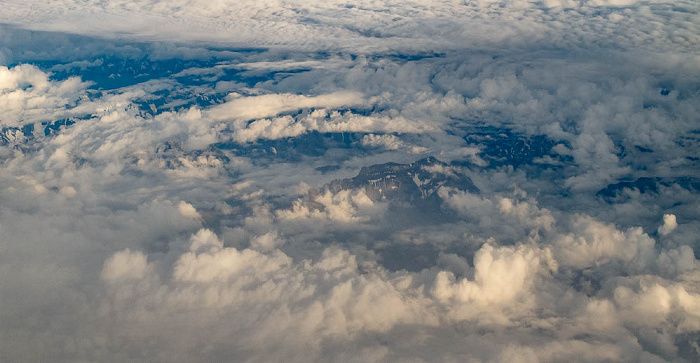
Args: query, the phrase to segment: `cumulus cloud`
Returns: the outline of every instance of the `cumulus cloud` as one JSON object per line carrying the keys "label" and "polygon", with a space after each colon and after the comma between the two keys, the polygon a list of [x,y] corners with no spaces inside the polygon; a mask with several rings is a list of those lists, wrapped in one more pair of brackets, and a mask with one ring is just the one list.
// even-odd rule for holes
{"label": "cumulus cloud", "polygon": [[282,210],[278,211],[278,215],[281,219],[298,221],[305,220],[317,220],[322,221],[326,220],[342,222],[350,222],[354,223],[363,222],[368,222],[374,217],[381,216],[386,206],[371,200],[363,190],[344,190],[336,193],[326,190],[323,194],[315,195],[308,202],[301,199],[295,201],[290,209]]}
{"label": "cumulus cloud", "polygon": [[[193,332],[211,324],[216,315],[222,314],[231,318],[227,327],[216,334],[233,344],[228,350],[241,350],[241,359],[301,360],[319,356],[324,341],[345,341],[366,331],[386,332],[396,324],[417,319],[430,322],[430,318],[417,313],[421,311],[420,303],[402,300],[402,292],[379,271],[368,275],[359,274],[355,257],[336,249],[325,250],[318,261],[295,263],[277,249],[266,255],[249,249],[225,248],[222,243],[210,230],[199,230],[190,240],[189,252],[180,255],[174,263],[172,279],[164,282],[146,262],[144,254],[127,251],[118,252],[105,263],[102,274],[108,293],[103,302],[105,315],[114,323],[107,328],[115,333],[126,334],[125,341],[137,342],[168,326]],[[206,332],[201,341],[191,342],[180,348],[166,343],[173,350],[162,357],[179,361],[198,353],[188,350],[212,338]],[[164,304],[155,317],[148,312],[148,305],[157,301]],[[118,322],[124,319],[144,328],[143,324],[156,324],[145,330],[136,329]],[[126,354],[116,342],[108,342],[109,349],[118,356]],[[175,321],[159,320],[177,311],[179,316]],[[247,333],[249,323],[257,325],[257,334]],[[123,304],[132,305],[130,313],[121,309]],[[151,292],[136,287],[147,283]],[[303,353],[297,350],[304,345],[310,350]],[[241,308],[246,314],[238,314]]]}
{"label": "cumulus cloud", "polygon": [[677,226],[676,216],[672,214],[664,214],[663,219],[663,223],[658,229],[658,233],[662,235],[666,235],[672,232]]}
{"label": "cumulus cloud", "polygon": [[344,106],[347,107],[361,104],[362,100],[362,95],[356,92],[339,92],[334,94],[314,96],[293,95],[285,94],[252,96],[248,97],[240,97],[234,94],[228,96],[228,101],[222,105],[214,107],[207,112],[207,116],[215,120],[234,119],[240,119],[247,120],[267,117],[276,115],[283,112],[294,111],[303,108],[336,108]]}
{"label": "cumulus cloud", "polygon": [[71,109],[81,97],[86,97],[85,90],[89,84],[81,81],[80,77],[74,77],[58,82],[49,80],[49,75],[35,66],[24,64],[10,68],[0,65],[0,127],[20,127],[26,124],[31,124],[44,121],[52,121],[71,116],[81,116],[82,114]]}
{"label": "cumulus cloud", "polygon": [[[1,16],[0,54],[0,158],[0,361],[363,361],[698,361],[700,325],[698,134],[698,5],[693,1],[549,0],[405,2],[401,0],[346,2],[272,1],[6,1]],[[342,183],[358,175],[357,181],[395,190],[397,198],[377,198],[363,188]],[[427,164],[408,175],[403,165],[420,159]],[[413,186],[426,186],[431,192],[401,197]]]}
{"label": "cumulus cloud", "polygon": [[345,112],[322,110],[315,110],[309,114],[299,117],[283,116],[270,119],[262,119],[253,121],[245,125],[234,125],[234,139],[239,142],[251,142],[260,139],[279,139],[299,136],[314,131],[325,133],[364,132],[395,132],[414,133],[431,130],[430,126],[421,123],[415,124],[404,119],[381,116],[370,117],[357,115],[349,111]]}
{"label": "cumulus cloud", "polygon": [[625,233],[616,229],[612,226],[608,226],[584,217],[575,219],[572,228],[578,232],[576,236],[571,234],[561,237],[556,243],[560,255],[559,259],[562,263],[580,268],[589,267],[596,264],[604,264],[612,260],[617,259],[632,265],[638,265],[640,271],[653,255],[655,241],[639,228],[633,228]]}
{"label": "cumulus cloud", "polygon": [[[165,333],[178,341],[186,337],[172,334],[181,329],[200,338],[183,346],[164,341],[168,348],[163,358],[179,360],[201,353],[198,339],[208,340],[212,334],[225,339],[228,348],[218,352],[237,351],[244,356],[277,360],[331,359],[345,350],[347,343],[369,333],[388,338],[388,357],[398,353],[391,350],[396,343],[388,336],[405,325],[412,326],[410,340],[439,326],[462,324],[489,329],[535,324],[544,330],[557,329],[569,325],[578,331],[615,340],[627,340],[626,327],[668,327],[667,334],[698,332],[697,301],[700,297],[680,282],[648,282],[642,277],[638,284],[632,280],[597,298],[575,297],[581,308],[570,310],[560,323],[531,317],[544,302],[560,293],[548,286],[557,285],[558,262],[549,250],[525,245],[496,247],[486,243],[474,256],[472,277],[457,278],[449,271],[390,274],[377,266],[360,273],[357,257],[333,248],[324,250],[316,261],[294,261],[277,249],[262,253],[249,249],[227,248],[210,230],[200,230],[190,238],[190,249],[175,259],[172,265],[172,278],[160,275],[144,254],[127,250],[118,252],[105,262],[101,276],[107,283],[102,305],[110,324],[108,330],[122,335],[126,346],[108,342],[108,349],[118,356],[126,354],[120,347],[133,348]],[[498,360],[522,350],[535,361],[555,357],[573,357],[562,346],[601,347],[604,351],[592,353],[577,349],[586,359],[617,359],[625,349],[628,354],[643,354],[640,349],[582,340],[562,340],[543,348],[505,341]],[[225,316],[230,324],[204,336],[196,332],[210,325],[216,316]],[[373,342],[360,340],[362,357],[372,350]],[[246,326],[253,323],[257,326],[255,335],[248,335]],[[338,347],[340,351],[328,352],[322,348],[329,345]],[[158,310],[149,313],[148,304],[160,304]],[[295,354],[301,345],[309,349],[302,355]],[[176,312],[178,316],[175,320],[164,318]],[[562,301],[559,310],[571,303]],[[244,308],[245,314],[235,313]]]}

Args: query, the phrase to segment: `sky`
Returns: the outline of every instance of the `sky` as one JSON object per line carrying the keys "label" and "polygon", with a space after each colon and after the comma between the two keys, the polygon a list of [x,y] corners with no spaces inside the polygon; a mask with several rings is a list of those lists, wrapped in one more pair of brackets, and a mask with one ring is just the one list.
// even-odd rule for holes
{"label": "sky", "polygon": [[161,0],[0,0],[0,362],[182,362],[205,361],[260,362],[692,362],[700,360],[700,10],[697,1],[571,0],[435,1]]}

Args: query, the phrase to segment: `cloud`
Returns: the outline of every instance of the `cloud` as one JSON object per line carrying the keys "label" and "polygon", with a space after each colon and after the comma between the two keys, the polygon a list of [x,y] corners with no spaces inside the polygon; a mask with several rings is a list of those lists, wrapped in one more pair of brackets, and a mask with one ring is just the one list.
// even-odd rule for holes
{"label": "cloud", "polygon": [[664,214],[663,219],[663,225],[659,226],[658,231],[658,233],[662,235],[666,235],[672,232],[677,227],[676,216],[672,214]]}
{"label": "cloud", "polygon": [[313,196],[309,202],[299,199],[294,202],[291,209],[281,210],[277,212],[278,217],[284,220],[289,220],[300,221],[307,220],[311,221],[316,220],[324,221],[325,220],[356,223],[361,222],[367,222],[381,215],[387,207],[381,203],[373,202],[363,190],[344,190],[336,193],[326,190],[321,194]]}
{"label": "cloud", "polygon": [[573,229],[577,231],[577,235],[565,235],[556,241],[558,255],[558,260],[567,265],[583,268],[598,264],[604,264],[615,259],[635,265],[640,265],[638,269],[642,269],[654,253],[654,247],[655,241],[639,228],[631,229],[625,233],[617,230],[613,227],[605,225],[587,218],[578,218],[573,221]]}
{"label": "cloud", "polygon": [[261,118],[277,115],[283,112],[294,111],[303,108],[332,108],[345,107],[357,105],[362,103],[362,94],[355,92],[338,92],[333,94],[314,96],[293,95],[285,94],[252,96],[250,97],[238,97],[235,95],[229,95],[227,102],[220,106],[216,106],[209,110],[206,115],[214,120],[239,119],[245,120]]}
{"label": "cloud", "polygon": [[[127,335],[122,339],[135,343],[167,325],[188,330],[204,328],[202,323],[211,324],[217,310],[235,320],[230,320],[227,328],[217,333],[227,337],[232,348],[248,351],[240,359],[255,353],[260,358],[277,360],[284,358],[295,360],[320,354],[322,340],[345,340],[365,331],[385,332],[397,323],[419,318],[412,310],[420,308],[417,303],[402,301],[401,292],[379,275],[359,275],[354,257],[343,251],[331,249],[325,250],[317,262],[306,261],[300,266],[277,250],[268,255],[246,249],[225,248],[220,240],[208,230],[201,230],[191,237],[190,251],[183,254],[174,262],[172,280],[162,282],[153,269],[144,264],[145,255],[128,251],[118,252],[104,264],[102,275],[107,282],[107,295],[102,303],[106,318],[114,321],[107,330]],[[208,332],[198,341],[179,347],[168,344],[173,350],[163,358],[180,360],[197,353],[187,350],[210,339]],[[120,350],[118,342],[107,342],[109,349],[117,356],[127,353]],[[163,303],[155,317],[148,311],[148,305],[157,301]],[[159,318],[179,311],[179,317],[169,323]],[[246,333],[248,323],[258,325],[257,334]],[[135,330],[119,322],[123,318],[141,328]],[[312,349],[300,355],[297,350],[302,345]],[[148,284],[151,293],[136,286]],[[238,309],[245,309],[247,314],[237,314]],[[137,280],[129,278],[141,273],[141,278]],[[121,308],[132,305],[128,312]],[[155,324],[149,328],[141,324]]]}
{"label": "cloud", "polygon": [[[7,1],[3,2],[0,35],[0,143],[0,361],[187,361],[210,360],[259,361],[697,361],[700,329],[698,171],[698,10],[694,1],[448,1],[428,3],[399,1],[326,2],[302,1]],[[454,173],[472,178],[479,192],[443,186],[429,199],[374,201],[363,190],[323,187],[334,180],[352,178],[370,165],[413,162],[431,154],[447,163],[421,168],[421,184]],[[599,191],[619,188],[618,198],[606,198]],[[399,171],[386,164],[384,177]]]}
{"label": "cloud", "polygon": [[377,147],[382,147],[391,150],[396,150],[404,146],[404,143],[394,135],[380,135],[371,134],[363,136],[362,143],[364,146]]}
{"label": "cloud", "polygon": [[529,291],[532,287],[535,277],[542,269],[541,264],[546,264],[548,259],[555,269],[556,265],[546,251],[534,251],[520,245],[518,248],[506,247],[495,248],[487,243],[476,254],[474,258],[474,282],[464,278],[456,282],[454,276],[447,272],[441,272],[437,276],[433,293],[436,298],[445,303],[455,302],[456,305],[467,305],[453,313],[459,319],[475,319],[480,309],[474,311],[475,307],[489,306],[486,310],[492,310],[494,306],[502,306],[508,304],[528,303],[528,299],[532,298]]}
{"label": "cloud", "polygon": [[80,116],[83,115],[70,109],[79,99],[86,96],[86,89],[89,84],[81,81],[79,77],[74,77],[58,82],[49,80],[49,74],[45,73],[35,66],[24,64],[10,68],[0,65],[0,127],[20,127],[26,124],[31,124],[44,121],[51,121],[72,116]]}
{"label": "cloud", "polygon": [[[667,326],[668,335],[698,331],[696,308],[698,295],[681,282],[648,282],[642,277],[639,286],[632,280],[597,298],[588,298],[575,294],[575,305],[583,304],[582,309],[565,308],[570,301],[552,302],[567,312],[560,323],[550,322],[544,317],[532,317],[544,300],[557,296],[557,261],[549,250],[525,245],[513,246],[484,245],[475,255],[473,277],[456,279],[450,271],[435,271],[389,274],[377,266],[360,273],[357,257],[335,248],[325,249],[316,261],[295,261],[276,249],[263,253],[248,249],[227,248],[211,231],[201,230],[191,237],[189,250],[174,258],[172,278],[157,275],[156,262],[147,264],[144,254],[121,250],[105,262],[101,277],[108,282],[103,300],[104,318],[111,317],[108,330],[122,335],[128,346],[109,341],[108,350],[118,356],[126,353],[119,348],[143,345],[150,339],[166,336],[179,340],[176,331],[184,329],[189,337],[198,336],[191,344],[171,345],[173,340],[163,341],[169,348],[163,358],[178,360],[204,353],[197,347],[215,333],[219,340],[224,337],[228,348],[217,352],[238,351],[242,358],[303,360],[324,355],[329,359],[345,350],[324,352],[323,347],[331,343],[341,347],[367,333],[385,337],[406,324],[412,327],[411,339],[424,332],[460,323],[490,329],[497,327],[523,328],[521,324],[538,324],[544,330],[557,329],[560,324],[573,326],[579,332],[624,341],[628,334],[624,327]],[[563,347],[571,347],[588,359],[603,359],[619,357],[624,349],[633,349],[628,354],[645,355],[638,347],[602,343],[603,351],[586,353],[584,348],[601,345],[595,341],[563,339],[543,347],[503,340],[501,353],[492,359],[501,359],[519,351],[534,360],[550,357],[573,357]],[[205,335],[193,333],[215,323],[211,319],[224,315],[229,324]],[[373,343],[361,340],[359,355],[369,354]],[[256,333],[252,335],[246,333],[248,324],[256,324]],[[308,349],[301,357],[293,352],[305,345]],[[394,341],[385,353],[393,356]],[[147,307],[159,303],[159,309],[153,312]],[[224,341],[208,341],[215,346]],[[177,319],[164,319],[176,313]],[[243,308],[246,314],[236,313]]]}
{"label": "cloud", "polygon": [[133,280],[137,281],[142,280],[147,276],[149,268],[147,264],[146,256],[142,253],[138,252],[132,252],[128,249],[117,253],[108,260],[106,261],[101,275],[102,279],[110,283],[116,283]]}
{"label": "cloud", "polygon": [[[463,2],[445,1],[428,6],[400,1],[383,1],[365,2],[360,6],[345,6],[343,2],[267,1],[171,1],[121,1],[107,3],[92,1],[75,6],[73,2],[36,2],[29,9],[16,1],[8,2],[2,18],[3,23],[18,24],[35,29],[94,34],[112,37],[127,34],[139,39],[238,44],[279,45],[318,50],[332,48],[363,50],[455,48],[485,44],[519,45],[523,43],[538,43],[583,45],[597,43],[634,49],[636,45],[654,48],[666,47],[680,49],[697,45],[697,26],[692,12],[672,12],[675,4],[677,9],[695,9],[692,1],[675,2],[665,1],[643,2],[623,0],[588,1],[508,1],[503,3],[479,0]],[[595,33],[590,31],[591,27],[599,29]],[[639,28],[650,32],[638,32]]]}

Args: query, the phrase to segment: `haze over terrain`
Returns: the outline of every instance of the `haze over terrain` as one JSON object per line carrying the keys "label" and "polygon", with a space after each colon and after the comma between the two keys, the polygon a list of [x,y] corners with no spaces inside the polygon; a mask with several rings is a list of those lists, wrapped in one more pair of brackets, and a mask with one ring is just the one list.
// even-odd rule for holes
{"label": "haze over terrain", "polygon": [[0,0],[0,361],[115,362],[550,362],[554,361],[697,362],[700,358],[700,3],[696,1],[572,0],[355,1],[247,0]]}

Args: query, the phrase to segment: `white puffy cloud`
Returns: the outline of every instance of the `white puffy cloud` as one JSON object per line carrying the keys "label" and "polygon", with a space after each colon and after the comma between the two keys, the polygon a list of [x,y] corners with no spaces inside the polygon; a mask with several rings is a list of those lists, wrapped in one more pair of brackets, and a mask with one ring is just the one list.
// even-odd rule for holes
{"label": "white puffy cloud", "polygon": [[127,249],[117,253],[106,261],[101,275],[102,279],[110,283],[116,283],[133,280],[138,281],[143,280],[147,275],[150,272],[146,257],[142,252],[133,252]]}
{"label": "white puffy cloud", "polygon": [[418,154],[429,152],[429,149],[421,146],[411,146],[407,144],[395,135],[387,135],[369,134],[362,137],[361,144],[366,147],[372,147],[383,148],[389,150],[393,150],[406,149],[409,153]]}
{"label": "white puffy cloud", "polygon": [[[0,296],[0,361],[190,361],[203,360],[266,361],[697,361],[700,329],[697,187],[698,39],[697,3],[690,1],[444,1],[428,3],[400,1],[321,2],[297,1],[6,1],[0,18],[0,44],[0,76]],[[354,176],[365,166],[390,162],[409,163],[429,154],[455,164],[426,166],[422,171],[438,175],[465,174],[480,188],[477,194],[444,187],[430,200],[375,202],[360,190],[324,190],[325,183]],[[42,123],[72,117],[75,123],[43,135]],[[595,192],[622,181],[619,201]],[[102,76],[118,85],[103,90],[100,80]],[[17,128],[34,124],[34,137]],[[42,32],[38,29],[66,31],[77,35]],[[542,154],[535,138],[545,140]]]}
{"label": "white puffy cloud", "polygon": [[[357,115],[349,111],[343,112],[320,109],[306,115],[294,117],[290,116],[285,116],[255,120],[247,124],[234,123],[234,139],[238,142],[251,142],[261,139],[279,139],[299,136],[314,131],[325,133],[364,132],[390,132],[413,133],[432,131],[432,127],[422,122],[412,122],[400,117],[375,116],[371,117]],[[294,105],[295,109],[303,107],[303,103]],[[420,146],[413,149],[420,151]],[[386,137],[391,137],[391,135],[382,135]]]}
{"label": "white puffy cloud", "polygon": [[236,95],[229,95],[226,103],[214,107],[207,111],[206,116],[214,120],[241,119],[245,120],[262,118],[276,115],[283,112],[294,111],[303,108],[333,108],[355,106],[363,103],[362,94],[355,92],[338,92],[333,94],[314,96],[310,96],[283,94],[277,94],[243,97]]}
{"label": "white puffy cloud", "polygon": [[437,275],[435,286],[432,293],[440,301],[446,303],[453,303],[457,305],[452,314],[459,319],[473,319],[485,312],[494,310],[495,306],[514,306],[520,304],[532,304],[533,295],[532,290],[538,273],[546,270],[541,266],[549,264],[556,269],[556,264],[548,251],[537,251],[525,246],[496,248],[486,243],[476,254],[474,258],[474,282],[464,278],[456,282],[454,275],[448,272],[442,272]]}
{"label": "white puffy cloud", "polygon": [[663,225],[659,226],[658,231],[661,235],[666,235],[672,232],[677,226],[676,216],[672,214],[664,214],[663,219]]}
{"label": "white puffy cloud", "polygon": [[390,150],[395,150],[400,148],[404,146],[404,143],[394,135],[380,135],[371,134],[363,136],[362,143],[364,146],[377,147],[383,147]]}
{"label": "white puffy cloud", "polygon": [[349,223],[365,223],[370,221],[375,218],[380,217],[386,209],[386,204],[372,201],[363,190],[345,190],[335,193],[327,190],[320,194],[313,196],[311,200],[306,201],[302,199],[294,201],[291,208],[277,211],[277,216],[283,220],[306,221],[333,221]]}
{"label": "white puffy cloud", "polygon": [[[225,339],[230,348],[244,353],[239,359],[304,360],[318,355],[325,340],[348,340],[364,332],[386,332],[396,324],[418,320],[434,324],[418,301],[405,300],[405,278],[392,281],[379,271],[367,275],[359,274],[355,257],[336,249],[325,250],[318,261],[295,263],[277,249],[266,255],[249,249],[225,248],[220,240],[208,230],[201,230],[192,236],[190,248],[174,262],[172,280],[166,281],[154,275],[156,270],[147,265],[143,254],[126,251],[118,252],[105,263],[102,275],[109,283],[103,303],[104,318],[112,321],[106,330],[123,336],[123,340],[145,345],[159,329],[184,329],[191,332],[204,328],[221,314],[231,319],[216,334]],[[218,346],[209,333],[202,329],[200,338],[183,346],[171,345],[173,341],[161,341],[169,347],[162,359],[186,360],[198,353],[190,349],[206,342]],[[107,349],[117,356],[125,354],[117,341],[106,341]],[[153,315],[150,311],[149,305],[155,303],[161,305]],[[247,327],[251,324],[257,325],[256,333],[250,334]],[[149,282],[149,291],[137,287]],[[172,313],[179,316],[173,320],[167,319]],[[308,347],[304,353],[297,350],[302,347]],[[125,303],[132,307],[122,311]],[[169,330],[168,335],[177,331]]]}
{"label": "white puffy cloud", "polygon": [[20,127],[26,124],[31,124],[44,121],[51,121],[72,116],[78,116],[82,114],[71,109],[78,100],[86,95],[85,90],[89,84],[81,81],[80,77],[74,77],[61,81],[53,81],[49,79],[49,75],[33,65],[23,64],[10,68],[0,65],[0,127]]}
{"label": "white puffy cloud", "polygon": [[[254,250],[225,247],[218,237],[208,230],[201,230],[191,237],[189,250],[176,257],[172,264],[172,279],[159,274],[155,262],[147,262],[144,254],[127,250],[118,252],[104,263],[102,279],[108,282],[102,301],[102,319],[108,319],[107,333],[122,335],[121,342],[106,342],[109,353],[120,356],[139,346],[146,349],[153,338],[165,345],[163,359],[180,361],[204,353],[201,344],[208,341],[214,355],[237,351],[242,359],[292,360],[331,359],[345,353],[351,341],[360,357],[372,351],[373,343],[360,338],[367,334],[387,338],[386,357],[396,357],[396,343],[389,336],[406,325],[412,328],[407,338],[424,347],[428,342],[418,337],[441,327],[460,326],[467,331],[473,326],[483,329],[518,329],[533,325],[545,330],[562,330],[561,340],[547,343],[542,347],[518,339],[501,341],[499,354],[490,357],[495,360],[522,354],[524,359],[619,359],[625,354],[654,356],[626,343],[629,338],[626,328],[664,327],[670,335],[700,331],[697,312],[698,293],[680,281],[672,283],[647,281],[642,277],[639,285],[623,283],[607,296],[591,299],[575,295],[574,305],[584,304],[581,308],[568,309],[573,294],[554,305],[564,313],[555,320],[537,314],[544,302],[556,296],[557,261],[549,250],[526,245],[498,247],[486,244],[474,256],[472,277],[458,278],[446,271],[389,274],[377,266],[361,272],[355,256],[338,249],[328,248],[315,260],[294,261],[276,248],[263,253]],[[626,342],[618,344],[566,338],[568,327],[575,327],[576,334],[586,334],[611,342]],[[205,333],[217,317],[226,316],[227,324]],[[340,349],[326,352],[323,347],[330,344]],[[459,354],[450,347],[441,354]],[[248,334],[249,324],[254,324],[256,333]],[[186,337],[195,341],[177,345]],[[294,353],[303,346],[307,349],[303,354]],[[585,351],[596,346],[595,353]],[[149,309],[154,304],[160,307],[156,310]]]}
{"label": "white puffy cloud", "polygon": [[183,201],[181,201],[178,205],[178,210],[182,216],[189,218],[195,219],[199,219],[202,217],[201,216],[194,207],[190,204]]}
{"label": "white puffy cloud", "polygon": [[572,229],[576,232],[563,235],[555,241],[557,258],[564,264],[580,268],[589,267],[598,264],[604,264],[616,259],[637,266],[641,271],[654,255],[654,247],[655,241],[639,228],[632,228],[625,232],[617,230],[614,226],[609,226],[586,217],[577,217],[573,222]]}

